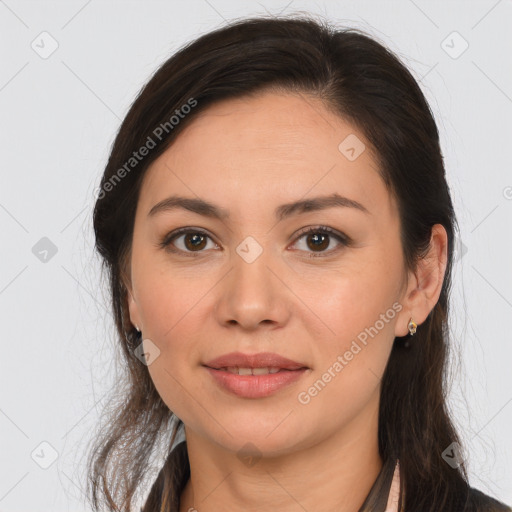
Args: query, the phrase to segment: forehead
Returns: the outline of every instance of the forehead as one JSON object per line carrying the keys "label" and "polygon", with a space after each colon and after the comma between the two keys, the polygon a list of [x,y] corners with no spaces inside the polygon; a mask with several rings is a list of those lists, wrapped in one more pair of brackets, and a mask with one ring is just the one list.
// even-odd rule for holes
{"label": "forehead", "polygon": [[[234,204],[234,210],[244,205],[248,208],[273,203],[291,201],[309,196],[336,192],[363,203],[371,210],[390,206],[390,198],[379,173],[372,149],[362,133],[349,123],[328,109],[319,99],[301,94],[265,92],[254,96],[221,101],[210,106],[196,116],[171,145],[148,169],[143,184],[142,199],[153,204],[167,195],[178,194],[207,198],[222,203],[222,197]],[[356,158],[345,150],[355,148]]]}
{"label": "forehead", "polygon": [[364,137],[357,129],[327,109],[319,99],[303,94],[263,92],[251,96],[221,101],[200,112],[194,120],[177,139],[176,147],[189,149],[200,140],[205,144],[206,140],[224,142],[222,146],[215,147],[216,151],[234,149],[265,153],[274,153],[278,156],[285,155],[294,156],[287,151],[291,148],[302,149],[303,153],[318,149],[319,142],[329,153],[337,155],[340,136],[354,134],[362,141]]}

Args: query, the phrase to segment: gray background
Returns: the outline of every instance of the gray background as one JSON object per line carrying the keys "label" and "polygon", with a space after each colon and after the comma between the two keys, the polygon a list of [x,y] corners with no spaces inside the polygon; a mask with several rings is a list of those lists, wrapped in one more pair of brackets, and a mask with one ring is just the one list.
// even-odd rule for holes
{"label": "gray background", "polygon": [[334,2],[201,0],[184,1],[107,1],[101,0],[52,2],[0,0],[1,65],[0,70],[1,148],[0,227],[2,234],[0,277],[0,306],[4,347],[0,365],[0,512],[88,510],[83,499],[85,450],[116,374],[112,320],[94,251],[91,219],[94,197],[115,132],[139,89],[163,61],[183,43],[224,24],[226,20],[257,13],[290,14],[301,10],[318,13],[341,25],[361,27],[399,54],[420,82],[438,122],[447,171],[461,229],[459,256],[454,271],[451,331],[462,358],[454,359],[450,403],[466,447],[472,485],[512,505],[512,334],[512,247],[510,223],[512,216],[512,177],[510,162],[512,79],[510,66],[512,1],[338,1]]}

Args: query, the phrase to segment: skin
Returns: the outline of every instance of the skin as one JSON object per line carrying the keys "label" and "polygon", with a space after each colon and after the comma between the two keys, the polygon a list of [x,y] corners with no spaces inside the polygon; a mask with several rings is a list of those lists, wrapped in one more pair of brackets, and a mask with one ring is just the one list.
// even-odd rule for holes
{"label": "skin", "polygon": [[[164,402],[184,422],[192,475],[181,497],[180,512],[194,508],[200,512],[242,510],[319,511],[356,512],[362,504],[382,467],[377,438],[380,383],[395,336],[406,336],[411,316],[420,328],[439,298],[446,266],[447,235],[442,225],[433,226],[430,251],[413,272],[406,271],[402,254],[398,208],[378,172],[365,136],[337,115],[327,110],[320,100],[300,94],[265,92],[249,98],[223,101],[210,107],[192,122],[146,172],[137,207],[128,282],[130,319],[161,352],[147,368]],[[201,363],[234,350],[248,353],[275,352],[311,368],[299,381],[266,398],[250,399],[235,396],[218,387]],[[371,326],[397,302],[402,307],[334,378],[307,404],[299,403],[298,394],[309,389],[365,329]],[[301,213],[277,223],[273,209],[284,203],[336,192],[364,204],[369,214],[348,207]],[[230,211],[230,218],[220,221],[179,209],[148,217],[151,206],[173,194],[205,199]],[[209,234],[199,250],[182,235],[174,240],[174,248],[199,256],[176,255],[157,246],[168,233],[182,227],[200,228]],[[315,249],[310,236],[297,234],[302,227],[326,225],[353,239],[346,247],[330,235],[323,249]],[[337,147],[351,133],[365,143],[367,149],[352,162]],[[264,251],[253,263],[247,263],[235,250],[247,236],[252,236]],[[249,466],[236,455],[249,442],[256,446],[261,459]]]}

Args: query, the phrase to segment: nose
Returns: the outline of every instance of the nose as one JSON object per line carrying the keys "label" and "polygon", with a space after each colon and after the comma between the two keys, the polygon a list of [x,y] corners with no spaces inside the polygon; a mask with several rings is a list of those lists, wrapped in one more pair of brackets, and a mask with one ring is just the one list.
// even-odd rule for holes
{"label": "nose", "polygon": [[267,329],[272,329],[284,326],[288,321],[291,310],[291,292],[285,283],[285,279],[279,265],[264,251],[253,261],[237,254],[234,255],[231,270],[219,284],[219,292],[218,299],[215,309],[218,322],[224,326],[237,325],[245,330],[250,331],[259,328],[260,324],[268,326]]}

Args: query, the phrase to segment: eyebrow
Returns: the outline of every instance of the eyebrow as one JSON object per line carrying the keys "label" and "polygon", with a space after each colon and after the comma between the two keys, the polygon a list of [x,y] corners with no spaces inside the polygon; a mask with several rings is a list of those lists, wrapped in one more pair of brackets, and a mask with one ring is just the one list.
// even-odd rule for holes
{"label": "eyebrow", "polygon": [[[360,203],[335,193],[328,196],[321,196],[293,202],[281,205],[276,208],[274,213],[276,218],[281,221],[293,215],[322,210],[334,207],[354,208],[370,215],[370,211]],[[180,209],[184,209],[198,214],[204,216],[220,220],[228,219],[230,215],[229,210],[215,205],[205,200],[197,198],[189,198],[175,195],[167,198],[159,202],[152,207],[148,214],[149,217],[154,217],[157,213]]]}

